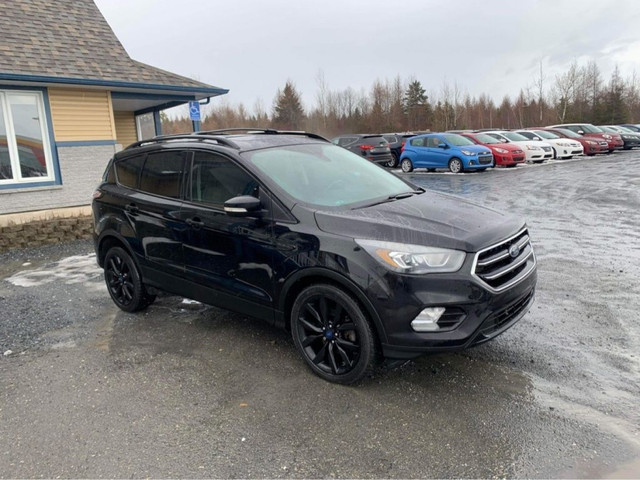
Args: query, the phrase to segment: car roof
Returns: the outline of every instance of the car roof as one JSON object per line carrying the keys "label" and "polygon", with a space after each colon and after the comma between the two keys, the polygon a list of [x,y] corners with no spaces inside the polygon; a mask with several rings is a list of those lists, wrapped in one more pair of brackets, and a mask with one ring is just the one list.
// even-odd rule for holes
{"label": "car roof", "polygon": [[166,147],[174,145],[183,149],[185,145],[218,145],[240,151],[254,150],[277,146],[311,143],[331,143],[325,138],[312,133],[297,131],[282,131],[267,129],[257,129],[239,128],[235,129],[214,130],[172,135],[163,135],[136,142],[128,146],[123,152],[130,153],[144,147],[161,145]]}

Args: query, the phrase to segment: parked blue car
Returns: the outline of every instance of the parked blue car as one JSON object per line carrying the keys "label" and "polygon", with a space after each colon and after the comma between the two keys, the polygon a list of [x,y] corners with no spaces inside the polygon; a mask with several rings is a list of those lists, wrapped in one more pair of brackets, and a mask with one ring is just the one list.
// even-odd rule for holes
{"label": "parked blue car", "polygon": [[458,134],[441,133],[419,135],[408,139],[400,156],[400,165],[404,173],[412,172],[414,168],[427,168],[430,172],[438,168],[447,168],[454,173],[460,173],[466,170],[476,170],[480,171],[494,167],[494,160],[491,151],[486,147],[474,143],[470,140]]}

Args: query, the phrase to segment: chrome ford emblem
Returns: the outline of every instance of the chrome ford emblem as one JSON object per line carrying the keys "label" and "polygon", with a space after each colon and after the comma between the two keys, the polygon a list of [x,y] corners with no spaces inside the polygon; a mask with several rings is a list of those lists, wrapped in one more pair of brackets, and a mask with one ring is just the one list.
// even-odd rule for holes
{"label": "chrome ford emblem", "polygon": [[516,258],[520,253],[520,249],[518,245],[516,244],[515,244],[511,246],[508,251],[509,255],[513,258]]}

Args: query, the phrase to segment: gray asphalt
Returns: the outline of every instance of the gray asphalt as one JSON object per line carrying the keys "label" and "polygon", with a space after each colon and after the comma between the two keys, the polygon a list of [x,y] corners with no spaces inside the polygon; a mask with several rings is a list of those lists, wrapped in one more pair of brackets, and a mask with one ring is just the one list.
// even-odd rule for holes
{"label": "gray asphalt", "polygon": [[536,303],[522,321],[494,341],[461,353],[424,357],[395,369],[383,369],[356,387],[333,386],[308,372],[287,334],[251,319],[173,297],[162,297],[144,313],[132,315],[119,311],[108,298],[100,270],[95,267],[89,241],[0,254],[0,355],[0,397],[0,478],[71,477],[75,478],[264,477],[282,478],[555,477],[640,477],[640,322],[637,310],[640,303],[640,251],[637,240],[640,223],[640,152],[621,152],[613,155],[462,175],[419,172],[408,176],[419,184],[526,217],[539,261],[539,280]]}

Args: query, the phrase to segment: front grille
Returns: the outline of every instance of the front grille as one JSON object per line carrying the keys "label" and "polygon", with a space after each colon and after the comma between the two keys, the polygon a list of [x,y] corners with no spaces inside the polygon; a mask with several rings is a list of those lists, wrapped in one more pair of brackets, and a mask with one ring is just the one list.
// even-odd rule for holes
{"label": "front grille", "polygon": [[514,161],[524,161],[525,159],[525,157],[524,156],[520,156],[518,157],[514,157]]}
{"label": "front grille", "polygon": [[493,159],[491,156],[488,156],[484,157],[479,157],[479,164],[483,165],[490,164],[491,164]]}
{"label": "front grille", "polygon": [[521,150],[515,150],[511,153],[516,154],[521,154],[524,152]]}
{"label": "front grille", "polygon": [[535,267],[535,257],[527,230],[525,229],[516,235],[493,246],[478,252],[474,260],[473,274],[491,289],[497,291],[505,290],[526,277]]}
{"label": "front grille", "polygon": [[483,324],[480,333],[485,336],[490,336],[497,331],[519,316],[526,308],[534,295],[534,291],[532,289],[528,294],[487,318]]}

